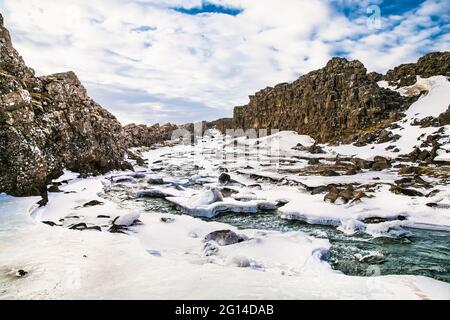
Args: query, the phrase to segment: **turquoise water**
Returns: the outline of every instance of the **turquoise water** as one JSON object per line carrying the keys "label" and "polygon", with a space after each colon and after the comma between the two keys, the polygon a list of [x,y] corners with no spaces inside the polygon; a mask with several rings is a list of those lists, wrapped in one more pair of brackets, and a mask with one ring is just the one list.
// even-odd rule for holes
{"label": "turquoise water", "polygon": [[278,218],[276,214],[266,213],[251,215],[233,214],[222,214],[214,220],[230,224],[239,228],[252,228],[285,231],[302,231],[312,236],[330,239],[332,247],[326,259],[334,269],[339,270],[348,275],[373,275],[375,271],[380,275],[405,274],[414,275],[422,275],[443,281],[450,282],[450,232],[413,229],[408,229],[412,235],[406,238],[373,238],[366,234],[357,234],[348,236],[339,231],[335,227],[306,224],[300,221],[285,220]]}
{"label": "turquoise water", "polygon": [[[301,231],[315,237],[329,239],[332,246],[326,259],[334,269],[338,270],[348,275],[368,276],[375,275],[392,275],[396,274],[421,275],[450,283],[450,232],[413,229],[409,229],[411,236],[399,238],[376,238],[364,233],[358,233],[351,236],[346,235],[332,226],[312,225],[299,221],[282,219],[274,212],[262,212],[257,214],[228,213],[222,214],[212,220],[229,224],[241,229],[256,229],[275,230],[283,232],[292,231]],[[155,212],[173,214],[180,214],[174,207],[166,201],[161,199],[136,199],[128,194],[120,192],[107,192],[108,198],[116,201],[125,207],[132,208],[138,207],[150,213]]]}

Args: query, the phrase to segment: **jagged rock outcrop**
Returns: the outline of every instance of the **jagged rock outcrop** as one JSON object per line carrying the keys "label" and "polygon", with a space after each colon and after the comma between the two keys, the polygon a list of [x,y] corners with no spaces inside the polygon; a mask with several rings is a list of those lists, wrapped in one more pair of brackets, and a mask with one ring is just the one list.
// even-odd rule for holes
{"label": "jagged rock outcrop", "polygon": [[151,126],[143,125],[139,125],[132,123],[124,126],[124,131],[127,138],[127,145],[131,147],[139,147],[146,146],[148,147],[161,142],[171,139],[173,131],[179,128],[178,126],[168,123],[161,126],[157,124]]}
{"label": "jagged rock outcrop", "polygon": [[417,63],[403,64],[387,72],[383,79],[389,82],[389,85],[398,87],[409,86],[416,83],[417,76],[424,78],[439,75],[450,77],[450,52],[432,52],[420,58]]}
{"label": "jagged rock outcrop", "polygon": [[213,121],[207,122],[206,123],[206,128],[209,129],[214,128],[222,132],[222,133],[226,133],[227,128],[228,129],[232,129],[233,127],[233,119],[231,118],[221,118]]}
{"label": "jagged rock outcrop", "polygon": [[51,179],[59,176],[65,168],[88,175],[104,173],[113,169],[132,168],[124,159],[126,140],[121,126],[114,116],[90,98],[74,73],[70,72],[41,77],[36,77],[33,70],[27,67],[18,52],[13,48],[8,31],[4,28],[2,16],[0,14],[0,191],[19,196],[38,195],[46,196],[46,185]]}
{"label": "jagged rock outcrop", "polygon": [[264,89],[251,96],[249,105],[234,108],[233,127],[245,129],[267,129],[294,130],[300,133],[309,135],[319,142],[335,142],[339,141],[348,142],[352,141],[365,130],[371,127],[377,128],[385,122],[389,123],[398,119],[399,113],[409,107],[414,99],[401,97],[398,93],[378,86],[377,81],[381,79],[380,75],[375,73],[368,74],[363,64],[357,60],[349,61],[343,58],[332,58],[324,68],[308,73],[292,83],[284,83]]}

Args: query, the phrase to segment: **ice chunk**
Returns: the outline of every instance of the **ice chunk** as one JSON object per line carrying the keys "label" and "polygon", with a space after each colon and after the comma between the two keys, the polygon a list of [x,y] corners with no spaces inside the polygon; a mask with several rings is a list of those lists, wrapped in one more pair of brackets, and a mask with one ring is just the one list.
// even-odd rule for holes
{"label": "ice chunk", "polygon": [[362,230],[363,232],[366,228],[366,225],[362,222],[358,220],[354,219],[346,219],[348,220],[341,221],[341,225],[337,229],[344,233],[348,235],[352,235],[358,231]]}
{"label": "ice chunk", "polygon": [[214,203],[223,201],[223,197],[220,191],[216,188],[211,188],[213,189],[207,190],[193,197],[192,198],[192,205],[195,206],[200,206],[212,204]]}
{"label": "ice chunk", "polygon": [[130,226],[132,225],[137,221],[135,220],[139,220],[140,216],[141,215],[137,212],[133,212],[133,213],[126,214],[118,217],[114,220],[113,224],[117,226]]}

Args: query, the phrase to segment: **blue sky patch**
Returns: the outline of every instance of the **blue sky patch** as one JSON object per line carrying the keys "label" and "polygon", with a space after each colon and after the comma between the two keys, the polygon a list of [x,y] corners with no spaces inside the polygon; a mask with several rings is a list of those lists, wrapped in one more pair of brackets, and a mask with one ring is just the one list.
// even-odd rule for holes
{"label": "blue sky patch", "polygon": [[209,13],[223,14],[228,15],[235,16],[241,13],[243,10],[238,8],[228,7],[223,6],[210,3],[206,1],[204,1],[201,6],[190,8],[188,9],[183,7],[179,7],[171,8],[174,10],[181,13],[191,15],[196,15],[200,14]]}
{"label": "blue sky patch", "polygon": [[[291,0],[287,1],[185,0],[134,0],[118,1],[98,0],[99,5],[81,1],[74,5],[77,12],[61,11],[57,1],[38,1],[31,6],[19,6],[18,0],[0,0],[0,8],[15,44],[29,65],[33,66],[38,74],[52,74],[69,68],[77,72],[93,98],[113,112],[124,123],[133,122],[146,123],[167,122],[182,123],[231,116],[233,106],[248,103],[248,95],[265,87],[296,80],[300,75],[325,66],[330,57],[337,56],[360,60],[368,70],[383,73],[399,64],[414,62],[421,56],[429,52],[450,50],[450,0],[321,0],[311,1]],[[70,62],[60,58],[62,49],[70,55]],[[75,13],[79,23],[69,23]],[[87,71],[86,60],[91,62]]]}
{"label": "blue sky patch", "polygon": [[389,16],[390,15],[401,15],[414,9],[418,8],[425,0],[413,0],[403,1],[405,0],[399,1],[387,1],[385,0],[379,5],[381,9],[381,14]]}

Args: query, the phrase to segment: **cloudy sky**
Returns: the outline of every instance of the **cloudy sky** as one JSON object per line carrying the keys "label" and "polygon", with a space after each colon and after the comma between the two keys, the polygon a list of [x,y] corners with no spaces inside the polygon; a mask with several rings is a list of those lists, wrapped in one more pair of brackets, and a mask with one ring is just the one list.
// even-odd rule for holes
{"label": "cloudy sky", "polygon": [[450,0],[406,0],[402,1],[362,0],[98,0],[0,0],[0,8],[15,45],[26,61],[40,75],[72,70],[76,72],[92,97],[115,114],[122,123],[180,123],[231,116],[233,106],[248,103],[248,95],[267,86],[294,80],[304,73],[322,67],[332,55],[361,60],[369,70],[383,72],[400,63],[413,62],[423,54],[433,51],[450,50]]}

